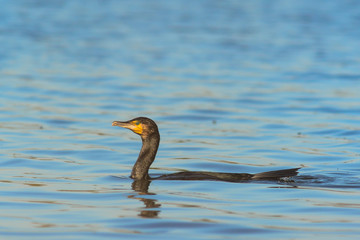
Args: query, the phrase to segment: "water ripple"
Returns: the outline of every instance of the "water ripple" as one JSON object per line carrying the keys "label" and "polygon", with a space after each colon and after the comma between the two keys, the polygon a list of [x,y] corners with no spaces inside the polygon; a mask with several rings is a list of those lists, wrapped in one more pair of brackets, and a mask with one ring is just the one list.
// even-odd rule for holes
{"label": "water ripple", "polygon": [[[0,235],[7,239],[108,239],[112,238],[183,239],[240,238],[271,239],[309,239],[356,238],[359,234],[359,184],[360,168],[359,153],[360,113],[358,55],[359,30],[350,26],[358,26],[359,3],[342,1],[311,2],[307,1],[192,1],[90,1],[85,4],[81,1],[20,1],[2,1],[0,28],[1,36],[0,126],[1,162]],[[125,129],[111,127],[113,120],[127,120],[138,116],[148,116],[159,124],[161,142],[157,157],[149,172],[153,176],[179,171],[194,170],[253,173],[302,166],[299,176],[288,181],[268,182],[231,183],[208,181],[166,181],[138,182],[128,178],[142,143],[140,137]]]}

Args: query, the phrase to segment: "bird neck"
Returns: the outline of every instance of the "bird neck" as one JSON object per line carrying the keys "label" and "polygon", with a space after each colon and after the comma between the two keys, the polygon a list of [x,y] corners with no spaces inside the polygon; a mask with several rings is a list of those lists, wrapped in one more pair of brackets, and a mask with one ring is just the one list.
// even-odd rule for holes
{"label": "bird neck", "polygon": [[142,137],[142,147],[139,154],[138,158],[132,170],[131,177],[131,178],[136,179],[149,179],[149,177],[148,172],[151,165],[155,158],[158,148],[160,140],[160,136],[159,133],[152,133],[154,134],[144,137]]}

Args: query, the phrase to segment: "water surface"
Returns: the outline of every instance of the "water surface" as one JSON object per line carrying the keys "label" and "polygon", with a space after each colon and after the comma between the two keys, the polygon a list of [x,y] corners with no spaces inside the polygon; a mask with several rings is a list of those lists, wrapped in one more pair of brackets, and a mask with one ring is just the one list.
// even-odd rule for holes
{"label": "water surface", "polygon": [[[0,236],[7,239],[185,239],[323,239],[357,239],[360,233],[360,166],[359,161],[360,81],[358,41],[359,37],[360,5],[355,1],[198,1],[189,3],[184,1],[37,1],[1,1],[0,102],[0,151],[1,190]],[[160,127],[161,143],[157,158],[151,169],[153,175],[186,170],[253,173],[284,168],[303,167],[293,182],[230,183],[205,181],[157,181],[139,184],[128,178],[141,144],[139,137],[129,131],[111,126],[112,120],[127,120],[138,116],[146,116],[155,120]]]}

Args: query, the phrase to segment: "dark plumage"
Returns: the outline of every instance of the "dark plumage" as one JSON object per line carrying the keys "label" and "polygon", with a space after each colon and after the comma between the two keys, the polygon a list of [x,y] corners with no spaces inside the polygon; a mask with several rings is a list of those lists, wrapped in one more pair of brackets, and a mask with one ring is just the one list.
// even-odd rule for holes
{"label": "dark plumage", "polygon": [[146,179],[147,180],[157,179],[162,180],[212,180],[234,182],[239,182],[253,180],[278,180],[282,178],[292,177],[297,175],[300,168],[296,168],[265,172],[255,174],[241,173],[228,173],[216,172],[194,171],[181,172],[163,175],[156,178],[150,178],[148,174],[149,169],[156,156],[160,140],[160,135],[156,123],[151,119],[144,117],[139,117],[125,122],[115,121],[111,125],[130,129],[137,134],[141,136],[142,142],[142,147],[140,151],[139,156],[132,170],[131,178],[138,180]]}

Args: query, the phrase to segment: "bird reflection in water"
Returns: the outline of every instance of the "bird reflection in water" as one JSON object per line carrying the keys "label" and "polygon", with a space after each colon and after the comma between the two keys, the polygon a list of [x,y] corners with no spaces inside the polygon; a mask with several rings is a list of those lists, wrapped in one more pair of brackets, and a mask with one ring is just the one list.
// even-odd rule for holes
{"label": "bird reflection in water", "polygon": [[135,199],[139,200],[143,202],[145,206],[145,208],[140,211],[139,216],[145,218],[156,218],[160,212],[160,210],[156,210],[154,209],[160,208],[161,204],[157,203],[157,200],[149,198],[141,197],[141,195],[147,196],[150,195],[155,195],[155,193],[150,193],[148,192],[149,186],[151,182],[150,180],[146,180],[142,179],[144,180],[134,180],[132,184],[132,189],[138,193],[138,195],[130,195],[129,198]]}

